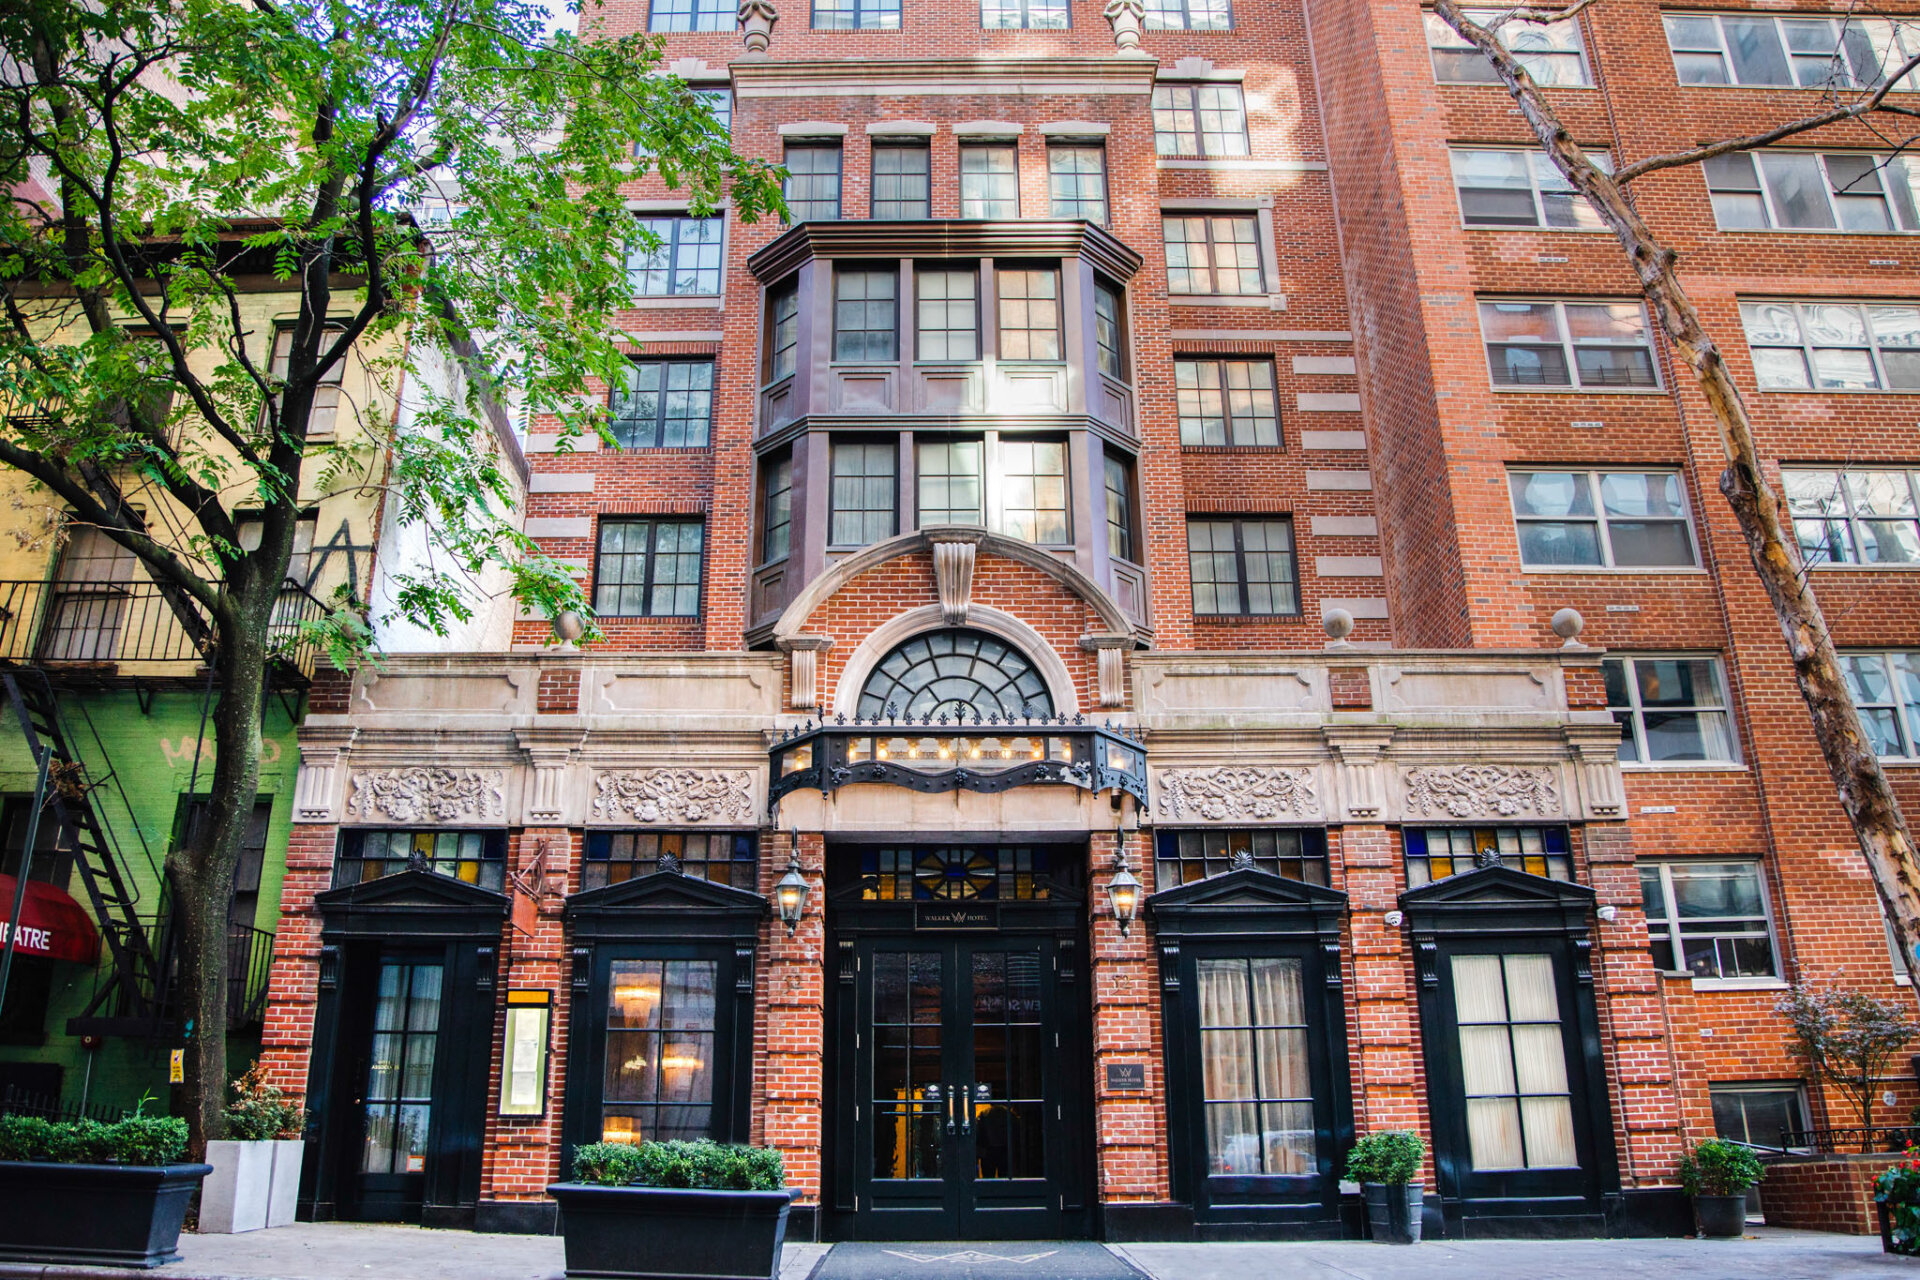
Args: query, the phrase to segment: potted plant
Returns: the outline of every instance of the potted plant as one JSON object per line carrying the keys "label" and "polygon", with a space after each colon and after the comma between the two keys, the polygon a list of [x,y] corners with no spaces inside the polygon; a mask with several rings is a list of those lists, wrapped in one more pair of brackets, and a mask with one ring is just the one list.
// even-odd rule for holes
{"label": "potted plant", "polygon": [[1882,1173],[1874,1182],[1875,1198],[1883,1251],[1890,1254],[1920,1255],[1920,1151],[1910,1146],[1902,1160]]}
{"label": "potted plant", "polygon": [[294,1219],[303,1149],[304,1108],[267,1080],[263,1065],[257,1060],[231,1084],[236,1099],[226,1108],[228,1138],[207,1143],[207,1160],[214,1170],[204,1183],[198,1220],[200,1233],[235,1233],[290,1224]]}
{"label": "potted plant", "polygon": [[1680,1163],[1679,1172],[1683,1189],[1692,1199],[1701,1237],[1736,1238],[1744,1232],[1746,1216],[1746,1193],[1762,1179],[1764,1171],[1753,1151],[1743,1144],[1712,1137],[1696,1144]]}
{"label": "potted plant", "polygon": [[1421,1240],[1423,1184],[1416,1180],[1426,1151],[1419,1135],[1406,1131],[1383,1131],[1362,1136],[1348,1154],[1347,1177],[1361,1186],[1367,1208],[1372,1238],[1379,1243],[1414,1244]]}
{"label": "potted plant", "polygon": [[142,1106],[115,1124],[90,1120],[54,1121],[23,1115],[0,1116],[0,1261],[152,1267],[179,1260],[178,1237],[191,1196],[211,1167],[184,1161],[189,1137],[183,1119],[143,1116]]}
{"label": "potted plant", "polygon": [[709,1280],[773,1280],[777,1276],[791,1200],[780,1154],[769,1148],[725,1145],[702,1140],[631,1144],[601,1143],[582,1146],[575,1155],[572,1181],[547,1188],[560,1205],[567,1275],[642,1280],[700,1277]]}

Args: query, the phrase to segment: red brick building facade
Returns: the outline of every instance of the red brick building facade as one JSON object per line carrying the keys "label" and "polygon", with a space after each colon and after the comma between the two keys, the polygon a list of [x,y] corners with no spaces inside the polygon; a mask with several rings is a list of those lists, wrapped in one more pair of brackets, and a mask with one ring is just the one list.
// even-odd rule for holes
{"label": "red brick building facade", "polygon": [[[1879,909],[1814,747],[1777,631],[1716,486],[1719,449],[1705,409],[1646,326],[1616,244],[1528,158],[1528,133],[1506,97],[1405,4],[1189,0],[1098,9],[1057,0],[822,0],[807,8],[611,5],[610,32],[662,31],[671,70],[727,115],[737,150],[788,163],[792,226],[696,216],[656,177],[635,180],[631,206],[661,240],[634,257],[633,382],[607,390],[622,448],[557,448],[551,423],[530,426],[527,531],[580,568],[607,638],[584,655],[523,619],[508,652],[405,656],[316,692],[306,730],[268,1042],[274,1072],[316,1109],[305,1209],[506,1229],[551,1227],[547,1187],[583,1142],[703,1135],[780,1147],[805,1225],[831,1238],[1336,1236],[1360,1230],[1340,1173],[1355,1133],[1411,1127],[1429,1141],[1428,1202],[1448,1233],[1683,1230],[1673,1166],[1687,1141],[1847,1122],[1793,1064],[1773,1001],[1799,978],[1896,991]],[[1814,571],[1891,762],[1920,760],[1918,433],[1906,409],[1920,334],[1895,232],[1920,230],[1905,167],[1868,161],[1864,131],[1749,166],[1675,171],[1635,184],[1752,396],[1763,440],[1831,563]],[[1817,100],[1714,21],[1641,4],[1613,0],[1527,46],[1583,145],[1621,164]],[[787,874],[809,887],[792,922],[771,906]]]}

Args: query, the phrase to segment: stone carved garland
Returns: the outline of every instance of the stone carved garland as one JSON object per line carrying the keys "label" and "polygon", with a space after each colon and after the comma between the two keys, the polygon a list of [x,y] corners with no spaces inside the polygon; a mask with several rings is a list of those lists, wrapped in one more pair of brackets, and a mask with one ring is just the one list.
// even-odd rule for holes
{"label": "stone carved garland", "polygon": [[418,766],[406,768],[356,771],[351,778],[353,790],[348,806],[349,812],[363,819],[382,818],[400,823],[498,819],[505,815],[504,770]]}
{"label": "stone carved garland", "polygon": [[1268,821],[1288,817],[1311,817],[1319,814],[1319,803],[1314,789],[1315,773],[1311,768],[1224,766],[1215,768],[1166,770],[1157,776],[1158,810],[1163,819],[1217,821]]}
{"label": "stone carved garland", "polygon": [[1406,812],[1411,816],[1484,817],[1513,817],[1528,812],[1542,817],[1560,814],[1560,802],[1551,768],[1535,766],[1465,765],[1461,766],[1411,768],[1406,771]]}
{"label": "stone carved garland", "polygon": [[600,772],[593,802],[593,817],[601,821],[631,820],[646,823],[753,823],[752,776],[747,770],[663,768]]}

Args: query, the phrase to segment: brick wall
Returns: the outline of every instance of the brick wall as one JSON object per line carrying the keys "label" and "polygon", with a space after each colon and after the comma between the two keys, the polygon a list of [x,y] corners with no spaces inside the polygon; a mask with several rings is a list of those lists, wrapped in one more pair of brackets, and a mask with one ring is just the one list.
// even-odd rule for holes
{"label": "brick wall", "polygon": [[1791,1157],[1768,1162],[1760,1192],[1767,1225],[1852,1234],[1876,1234],[1879,1230],[1873,1195],[1873,1181],[1894,1161],[1892,1156],[1837,1156]]}

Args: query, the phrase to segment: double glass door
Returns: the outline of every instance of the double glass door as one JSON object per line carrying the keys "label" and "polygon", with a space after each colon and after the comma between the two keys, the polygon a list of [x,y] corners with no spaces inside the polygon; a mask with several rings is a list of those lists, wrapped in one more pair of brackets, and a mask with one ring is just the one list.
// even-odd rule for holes
{"label": "double glass door", "polygon": [[851,1141],[856,1229],[861,1238],[1049,1238],[1059,1234],[1074,1178],[1065,1076],[1072,1046],[1063,1036],[1068,1019],[1060,1005],[1056,944],[1051,938],[912,939],[861,942],[856,952]]}

